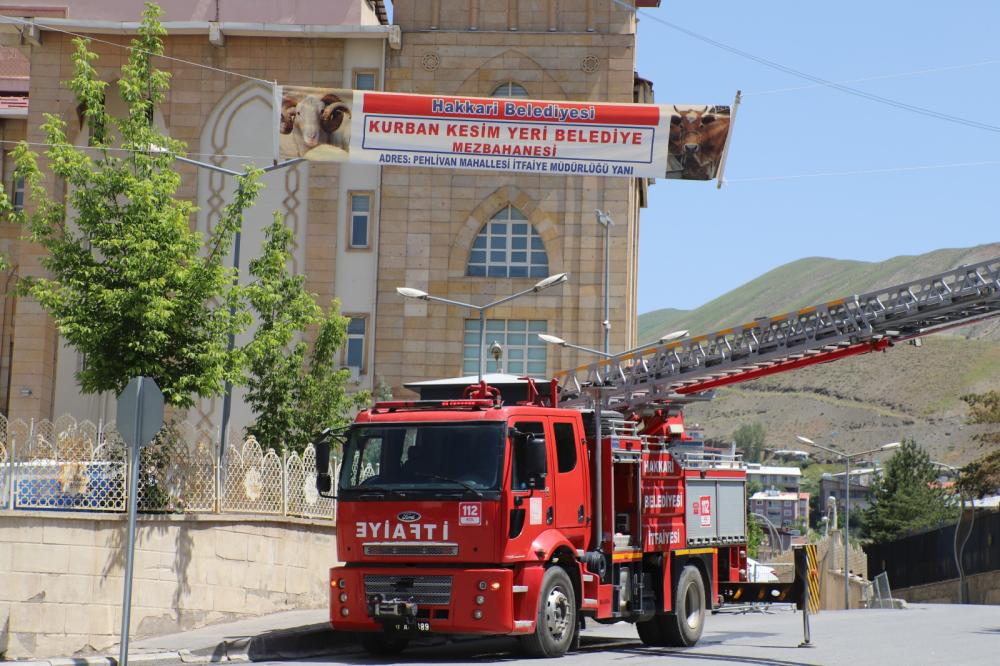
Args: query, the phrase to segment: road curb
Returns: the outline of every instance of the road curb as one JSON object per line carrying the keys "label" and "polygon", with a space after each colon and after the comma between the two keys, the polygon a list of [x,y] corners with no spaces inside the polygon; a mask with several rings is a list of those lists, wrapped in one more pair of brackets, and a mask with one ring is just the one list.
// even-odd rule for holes
{"label": "road curb", "polygon": [[[350,632],[335,632],[327,622],[295,628],[270,631],[254,636],[222,641],[214,646],[201,649],[129,654],[129,663],[144,666],[158,666],[162,664],[196,664],[297,659],[355,652],[361,649]],[[102,655],[66,657],[26,661],[0,661],[0,666],[118,666],[118,657]]]}
{"label": "road curb", "polygon": [[262,661],[280,659],[296,659],[357,651],[361,649],[352,633],[334,631],[328,622],[285,630],[278,630],[257,635],[249,641],[244,655],[247,661]]}

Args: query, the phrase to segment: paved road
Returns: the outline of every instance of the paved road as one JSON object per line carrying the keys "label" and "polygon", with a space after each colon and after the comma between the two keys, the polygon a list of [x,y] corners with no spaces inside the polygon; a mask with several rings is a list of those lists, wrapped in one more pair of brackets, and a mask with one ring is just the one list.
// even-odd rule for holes
{"label": "paved road", "polygon": [[[632,625],[589,625],[581,639],[581,650],[556,662],[567,666],[617,663],[629,666],[664,663],[666,658],[684,664],[747,664],[757,666],[825,665],[956,664],[964,666],[1000,664],[1000,606],[918,605],[905,610],[867,610],[825,612],[812,618],[813,649],[798,649],[802,636],[802,615],[786,610],[741,615],[725,613],[709,617],[701,642],[692,650],[646,648],[639,642]],[[285,666],[327,664],[479,664],[485,662],[543,664],[521,657],[515,641],[507,638],[411,647],[396,659],[378,660],[361,653],[296,662],[269,662]]]}

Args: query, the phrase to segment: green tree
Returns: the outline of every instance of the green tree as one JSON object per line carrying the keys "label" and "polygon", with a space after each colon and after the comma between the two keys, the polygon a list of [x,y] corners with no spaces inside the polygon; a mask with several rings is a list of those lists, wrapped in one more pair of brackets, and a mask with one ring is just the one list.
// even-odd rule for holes
{"label": "green tree", "polygon": [[[967,496],[981,497],[992,494],[1000,490],[1000,449],[994,449],[975,461],[962,468],[959,480],[959,490]],[[980,424],[1000,426],[1000,391],[991,391],[983,394],[973,394],[962,396],[962,400],[969,404],[970,410],[967,422],[971,424]],[[1000,443],[1000,430],[976,434],[973,438],[985,445],[994,447]]]}
{"label": "green tree", "polygon": [[[276,449],[285,448],[300,452],[316,433],[327,427],[346,425],[357,409],[368,403],[370,397],[367,392],[348,393],[350,370],[336,368],[336,352],[345,343],[347,319],[340,315],[338,302],[334,301],[325,316],[312,295],[304,289],[304,277],[288,274],[294,236],[279,214],[275,214],[273,223],[267,229],[261,256],[250,263],[249,272],[255,279],[245,289],[247,300],[259,323],[252,339],[244,348],[249,370],[247,400],[257,417],[246,430],[264,445]],[[311,349],[302,336],[311,327],[317,327],[316,339]]]}
{"label": "green tree", "polygon": [[905,440],[900,448],[886,463],[882,474],[872,485],[869,507],[863,511],[863,534],[870,540],[877,543],[891,541],[910,533],[934,527],[957,516],[957,508],[948,498],[945,491],[934,484],[938,471],[926,452],[912,440]]}
{"label": "green tree", "polygon": [[755,422],[751,424],[743,424],[733,432],[732,438],[737,448],[743,452],[744,458],[747,462],[752,462],[756,463],[760,462],[763,453],[766,437],[766,432],[762,424]]}
{"label": "green tree", "polygon": [[66,123],[56,115],[44,113],[45,172],[37,155],[22,141],[13,152],[14,176],[24,178],[29,202],[23,211],[14,211],[5,194],[0,197],[0,212],[10,221],[24,226],[28,238],[47,250],[42,262],[46,276],[22,276],[18,289],[38,301],[52,317],[62,335],[86,360],[76,377],[84,393],[120,392],[132,376],[152,376],[171,405],[190,406],[196,396],[219,395],[225,380],[238,377],[241,358],[227,349],[228,337],[246,328],[248,317],[224,261],[247,208],[253,204],[259,191],[259,171],[252,170],[238,182],[235,194],[208,240],[189,228],[195,205],[174,197],[182,179],[173,168],[173,155],[182,154],[185,145],[162,134],[152,120],[168,89],[169,75],[153,67],[152,58],[163,53],[159,7],[148,4],[117,85],[129,112],[123,117],[109,116],[105,104],[107,82],[100,80],[86,39],[75,39],[74,72],[67,86],[73,91],[89,134],[90,148],[77,147],[67,140]]}

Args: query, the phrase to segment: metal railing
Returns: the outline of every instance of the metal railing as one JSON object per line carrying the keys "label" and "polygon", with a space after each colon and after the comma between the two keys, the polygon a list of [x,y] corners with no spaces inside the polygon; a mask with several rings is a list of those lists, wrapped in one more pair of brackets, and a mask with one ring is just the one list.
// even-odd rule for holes
{"label": "metal railing", "polygon": [[[218,465],[218,436],[187,424],[176,424],[163,428],[152,443],[140,450],[140,474],[137,490],[140,513],[235,513],[334,519],[336,501],[318,496],[315,486],[315,451],[310,443],[301,454],[264,449],[253,437],[228,444],[224,470]],[[126,465],[127,448],[113,423],[78,422],[67,414],[53,421],[9,421],[0,415],[0,509],[19,510],[125,512],[129,492]],[[331,473],[336,479],[337,462],[331,462]]]}

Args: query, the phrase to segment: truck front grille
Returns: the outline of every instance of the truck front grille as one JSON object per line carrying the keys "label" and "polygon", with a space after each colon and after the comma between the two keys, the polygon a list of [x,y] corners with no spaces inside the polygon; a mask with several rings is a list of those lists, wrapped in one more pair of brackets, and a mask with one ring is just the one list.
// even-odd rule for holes
{"label": "truck front grille", "polygon": [[453,543],[386,543],[363,543],[364,554],[370,556],[458,556],[458,545]]}
{"label": "truck front grille", "polygon": [[442,575],[409,576],[397,575],[366,574],[364,577],[365,593],[368,598],[378,594],[384,599],[402,599],[425,605],[445,605],[450,603],[452,584],[452,576]]}

